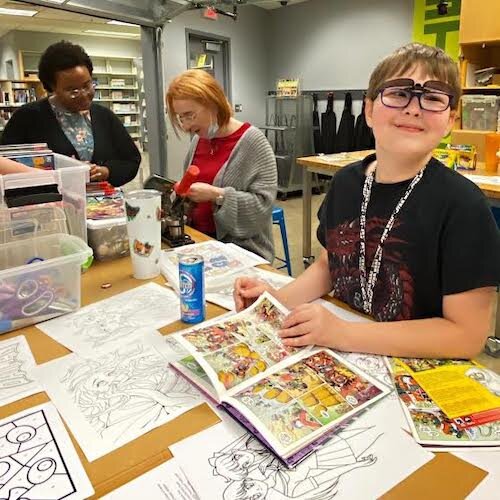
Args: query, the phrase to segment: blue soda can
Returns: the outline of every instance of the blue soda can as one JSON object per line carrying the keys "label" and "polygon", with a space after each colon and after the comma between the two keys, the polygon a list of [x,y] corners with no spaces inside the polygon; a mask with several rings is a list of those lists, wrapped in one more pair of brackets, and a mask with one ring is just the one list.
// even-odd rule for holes
{"label": "blue soda can", "polygon": [[205,319],[205,295],[204,272],[204,264],[203,257],[196,255],[179,256],[179,279],[180,297],[181,321],[188,323],[199,323]]}

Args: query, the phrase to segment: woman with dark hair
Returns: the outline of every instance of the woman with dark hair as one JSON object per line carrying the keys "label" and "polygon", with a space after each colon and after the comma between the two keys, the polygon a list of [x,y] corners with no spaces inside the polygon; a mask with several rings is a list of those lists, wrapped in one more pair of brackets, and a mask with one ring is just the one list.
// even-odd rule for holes
{"label": "woman with dark hair", "polygon": [[16,111],[7,124],[1,138],[1,144],[46,143],[55,152],[82,160],[91,164],[91,181],[107,181],[116,186],[120,186],[130,181],[136,176],[141,160],[140,154],[132,139],[119,119],[111,110],[93,103],[95,90],[92,78],[93,66],[90,58],[81,46],[65,41],[61,41],[48,47],[42,55],[39,64],[39,77],[50,97],[35,102],[26,104]]}

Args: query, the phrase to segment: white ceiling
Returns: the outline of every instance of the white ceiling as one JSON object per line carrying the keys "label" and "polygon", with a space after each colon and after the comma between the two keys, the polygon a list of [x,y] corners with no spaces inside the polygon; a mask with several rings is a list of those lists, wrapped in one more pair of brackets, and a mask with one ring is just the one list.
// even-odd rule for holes
{"label": "white ceiling", "polygon": [[[35,10],[39,12],[32,17],[0,15],[0,37],[12,30],[16,30],[46,32],[57,32],[57,33],[85,35],[92,36],[91,34],[84,31],[90,29],[109,32],[112,35],[117,32],[135,34],[140,34],[140,29],[137,27],[106,24],[106,20],[98,18],[49,8],[30,5],[23,3],[10,0],[0,0],[0,7],[25,10]],[[101,34],[95,34],[94,36],[104,36]]]}
{"label": "white ceiling", "polygon": [[[38,10],[37,14],[32,17],[0,15],[0,37],[12,30],[18,30],[44,32],[51,32],[102,37],[104,35],[87,33],[84,31],[90,29],[109,32],[109,36],[121,38],[120,33],[139,34],[141,28],[129,26],[108,25],[104,19],[43,7],[35,6],[12,0],[0,0],[0,7],[27,10]],[[284,9],[293,4],[304,2],[308,0],[289,0],[287,7],[283,7],[278,0],[248,0],[248,2],[268,10],[280,8]],[[134,39],[129,37],[123,36],[123,38]]]}

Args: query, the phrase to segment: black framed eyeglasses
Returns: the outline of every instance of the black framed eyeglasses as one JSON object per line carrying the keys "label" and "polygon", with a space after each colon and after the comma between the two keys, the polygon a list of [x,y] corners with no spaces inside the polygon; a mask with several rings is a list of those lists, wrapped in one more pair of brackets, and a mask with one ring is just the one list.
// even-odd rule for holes
{"label": "black framed eyeglasses", "polygon": [[386,82],[380,87],[378,92],[381,98],[381,102],[387,107],[401,109],[406,108],[410,103],[413,97],[417,97],[421,109],[433,112],[442,112],[449,108],[454,101],[454,94],[450,86],[443,82],[435,80],[429,80],[422,85],[411,79],[397,79]]}

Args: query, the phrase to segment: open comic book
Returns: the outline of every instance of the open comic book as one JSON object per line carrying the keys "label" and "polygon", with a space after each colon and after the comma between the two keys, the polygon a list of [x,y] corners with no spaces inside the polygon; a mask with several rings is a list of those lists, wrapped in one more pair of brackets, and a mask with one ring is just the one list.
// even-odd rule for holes
{"label": "open comic book", "polygon": [[448,447],[463,446],[473,447],[500,446],[500,376],[473,361],[465,360],[442,360],[411,358],[387,358],[387,363],[404,412],[416,441],[421,444],[435,447],[444,446]]}
{"label": "open comic book", "polygon": [[191,354],[171,365],[223,407],[288,465],[292,467],[314,450],[317,445],[328,439],[331,431],[389,393],[390,389],[328,349],[311,347],[296,349],[284,346],[277,334],[288,311],[266,292],[249,308],[239,313],[203,323],[196,327],[174,334],[175,339]]}

